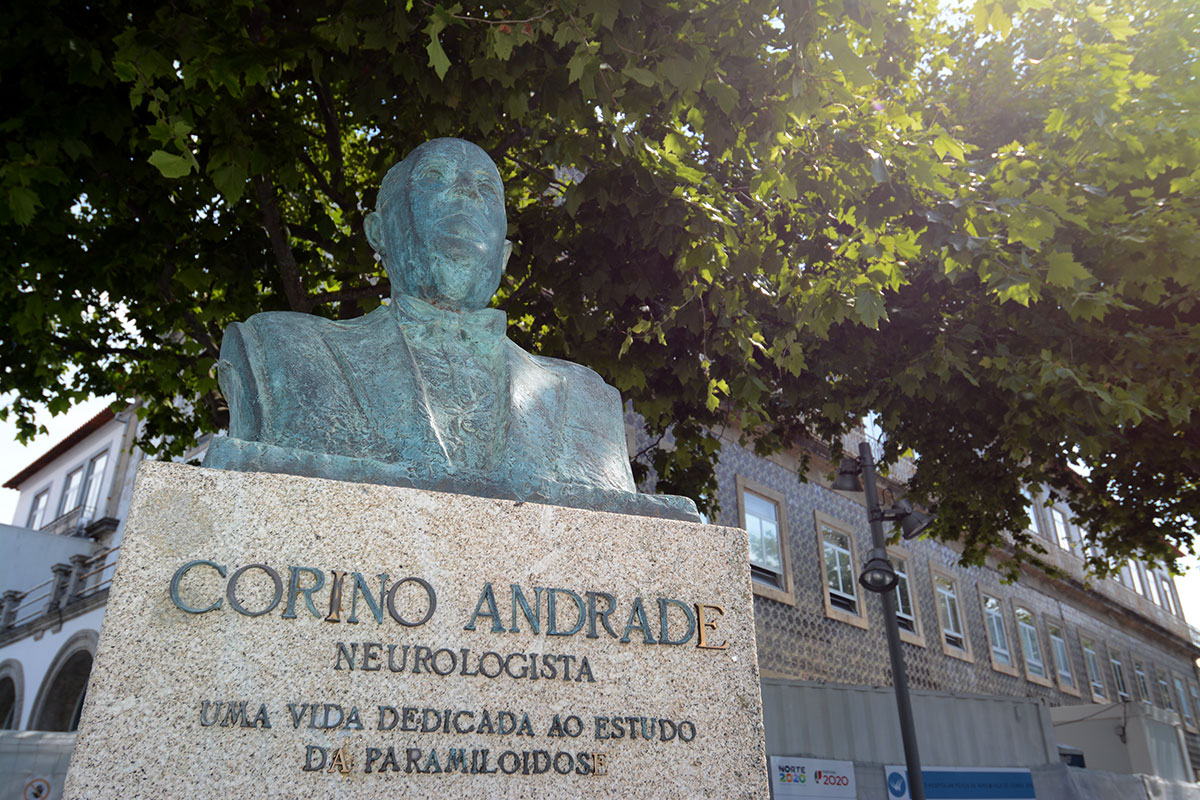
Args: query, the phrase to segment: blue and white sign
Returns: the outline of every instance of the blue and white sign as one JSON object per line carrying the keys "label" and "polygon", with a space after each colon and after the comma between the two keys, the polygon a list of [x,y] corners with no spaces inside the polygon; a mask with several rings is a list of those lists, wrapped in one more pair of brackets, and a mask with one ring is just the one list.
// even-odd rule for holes
{"label": "blue and white sign", "polygon": [[[1031,771],[1027,769],[944,767],[925,767],[921,769],[927,800],[1036,800]],[[889,800],[910,800],[908,773],[905,766],[885,766],[885,779]]]}
{"label": "blue and white sign", "polygon": [[853,800],[856,796],[853,762],[848,761],[770,756],[770,772],[773,795],[776,800],[799,798],[806,800]]}

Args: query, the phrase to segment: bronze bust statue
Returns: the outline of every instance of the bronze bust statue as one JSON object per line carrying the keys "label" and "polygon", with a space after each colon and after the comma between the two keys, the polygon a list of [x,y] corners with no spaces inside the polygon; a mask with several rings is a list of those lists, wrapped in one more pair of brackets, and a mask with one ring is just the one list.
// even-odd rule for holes
{"label": "bronze bust statue", "polygon": [[376,483],[697,521],[695,506],[688,498],[638,494],[629,467],[620,394],[586,366],[527,353],[505,337],[506,314],[488,307],[511,251],[500,175],[488,155],[476,145],[456,139],[436,139],[418,146],[383,178],[376,211],[366,218],[366,237],[383,262],[392,285],[391,302],[359,318],[342,322],[294,312],[265,312],[229,326],[222,343],[218,378],[231,412],[228,436],[214,438],[204,462],[213,468],[284,473],[368,483]]}

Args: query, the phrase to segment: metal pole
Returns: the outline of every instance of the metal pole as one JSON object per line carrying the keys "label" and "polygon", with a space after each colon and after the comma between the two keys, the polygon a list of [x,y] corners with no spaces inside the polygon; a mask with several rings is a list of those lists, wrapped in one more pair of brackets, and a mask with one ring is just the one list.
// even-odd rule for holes
{"label": "metal pole", "polygon": [[[896,610],[895,589],[881,593],[886,632],[909,783],[910,800],[926,800],[910,699],[902,654]],[[870,444],[864,441],[859,444],[859,458],[863,479],[873,546],[881,549],[887,546],[882,524],[883,518],[877,495],[875,470]]]}

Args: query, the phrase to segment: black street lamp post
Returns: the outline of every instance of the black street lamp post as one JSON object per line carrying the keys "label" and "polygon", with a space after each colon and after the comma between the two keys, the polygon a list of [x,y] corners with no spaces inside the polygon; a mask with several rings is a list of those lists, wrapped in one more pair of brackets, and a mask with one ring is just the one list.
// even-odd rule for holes
{"label": "black street lamp post", "polygon": [[[865,491],[865,496],[873,547],[859,579],[863,588],[880,595],[881,599],[909,783],[910,800],[926,800],[910,699],[902,653],[897,614],[897,602],[894,590],[899,579],[887,556],[884,520],[900,522],[905,539],[916,537],[932,522],[932,518],[912,508],[911,504],[902,500],[886,510],[880,507],[876,486],[876,476],[870,445],[864,441],[859,444],[859,458],[843,461],[833,488],[844,491]],[[859,485],[857,475],[862,475],[864,485]]]}

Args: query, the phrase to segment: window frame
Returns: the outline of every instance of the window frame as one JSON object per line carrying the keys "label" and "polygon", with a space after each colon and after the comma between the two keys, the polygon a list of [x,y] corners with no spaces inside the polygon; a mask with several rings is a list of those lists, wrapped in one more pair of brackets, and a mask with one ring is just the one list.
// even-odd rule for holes
{"label": "window frame", "polygon": [[[1042,646],[1036,613],[1027,607],[1013,603],[1013,609],[1015,628],[1021,648],[1023,669],[1026,679],[1030,682],[1047,687],[1051,687],[1055,685],[1047,669],[1046,651]],[[1023,630],[1021,616],[1022,611],[1029,617],[1028,627],[1033,631],[1033,639],[1038,648],[1038,655],[1044,675],[1040,676],[1031,671],[1029,652]]]}
{"label": "window frame", "polygon": [[[1015,650],[1007,624],[1005,612],[1006,599],[990,593],[977,585],[978,592],[991,665],[993,670],[1016,677],[1020,677],[1020,671],[1017,665]],[[1005,636],[1005,643],[1010,664],[1007,665],[998,660],[993,635],[991,620],[991,612],[988,607],[988,599],[995,601],[997,605],[996,612]]]}
{"label": "window frame", "polygon": [[1171,614],[1176,617],[1183,618],[1182,610],[1178,598],[1173,580],[1170,575],[1163,571],[1159,571],[1155,573],[1158,579],[1161,596],[1164,601],[1163,607]]}
{"label": "window frame", "polygon": [[1177,713],[1169,682],[1163,673],[1156,671],[1156,677],[1160,692],[1165,705],[1163,706],[1166,710]]}
{"label": "window frame", "polygon": [[[930,584],[933,592],[939,635],[943,652],[950,657],[973,663],[975,659],[972,651],[964,604],[962,600],[961,582],[947,569],[930,563]],[[948,632],[943,615],[941,597],[943,592],[938,585],[939,578],[949,582],[951,589],[961,631],[948,633],[962,637],[961,647],[950,642],[947,638]]]}
{"label": "window frame", "polygon": [[1120,654],[1110,648],[1109,653],[1110,666],[1112,670],[1114,679],[1114,688],[1118,701],[1124,702],[1128,702],[1132,700],[1132,695],[1130,691],[1128,683],[1125,678],[1123,662],[1120,658]]}
{"label": "window frame", "polygon": [[[745,498],[746,493],[753,494],[774,504],[776,512],[776,526],[782,566],[782,573],[777,575],[778,581],[774,584],[752,573],[751,582],[752,593],[785,604],[795,606],[794,585],[791,565],[787,517],[787,504],[783,494],[739,475],[735,475],[735,482],[738,504],[739,526],[747,532],[747,514]],[[773,572],[764,566],[756,568],[768,572]],[[749,549],[749,538],[747,544]]]}
{"label": "window frame", "polygon": [[[80,508],[82,504],[82,491],[88,462],[86,461],[67,473],[63,481],[63,486],[60,496],[56,518]],[[70,501],[71,487],[71,481],[74,476],[78,476],[79,482],[74,489],[74,500]]]}
{"label": "window frame", "polygon": [[[912,558],[909,552],[905,549],[897,547],[888,547],[887,552],[898,575],[902,573],[908,591],[908,595],[912,610],[912,622],[915,630],[909,631],[903,625],[899,625],[899,633],[902,641],[920,647],[926,647],[926,642],[920,617],[916,591],[914,587],[913,576]],[[898,623],[903,618],[900,613],[899,590],[900,582],[896,588],[896,602]],[[897,566],[895,559],[903,561],[903,568]]]}
{"label": "window frame", "polygon": [[1091,697],[1096,703],[1108,703],[1107,685],[1102,672],[1099,649],[1097,647],[1097,640],[1079,632],[1079,637],[1085,672]]}
{"label": "window frame", "polygon": [[1157,583],[1157,578],[1152,570],[1147,569],[1144,574],[1144,582],[1147,592],[1147,597],[1151,603],[1160,608],[1163,607],[1159,593],[1160,589]]}
{"label": "window frame", "polygon": [[1047,537],[1040,516],[1040,512],[1038,508],[1041,504],[1041,499],[1037,496],[1041,493],[1033,491],[1030,487],[1026,486],[1021,489],[1022,496],[1028,501],[1026,505],[1026,510],[1030,520],[1030,527],[1026,529],[1031,531],[1041,538],[1046,539]]}
{"label": "window frame", "polygon": [[[106,447],[101,450],[97,451],[86,459],[83,481],[80,487],[79,506],[82,514],[92,513],[94,518],[100,507],[101,503],[100,493],[109,464],[110,448]],[[94,507],[89,506],[89,497],[93,492],[95,486],[95,503]],[[98,476],[95,469],[96,461],[103,459]]]}
{"label": "window frame", "polygon": [[[33,530],[41,530],[44,525],[49,521],[46,518],[49,507],[49,503],[51,488],[48,484],[34,495],[26,517],[26,527]],[[39,500],[45,501],[38,514],[38,506]],[[35,514],[38,516],[35,525]]]}
{"label": "window frame", "polygon": [[[1069,641],[1064,620],[1058,619],[1052,620],[1046,619],[1047,640],[1050,646],[1049,651],[1052,661],[1053,681],[1060,691],[1076,697],[1082,697],[1082,688],[1079,681],[1074,674],[1074,667],[1069,650]],[[1057,640],[1062,646],[1062,652],[1061,657],[1055,645]],[[1065,679],[1063,668],[1065,666]]]}
{"label": "window frame", "polygon": [[1050,522],[1056,545],[1064,551],[1076,556],[1069,530],[1069,524],[1066,513],[1060,508],[1052,506],[1049,510]]}
{"label": "window frame", "polygon": [[1139,696],[1139,702],[1149,705],[1153,705],[1153,700],[1150,688],[1149,679],[1145,669],[1145,663],[1134,658],[1133,663],[1134,667],[1135,683]]}
{"label": "window frame", "polygon": [[1141,569],[1140,564],[1132,559],[1127,559],[1130,571],[1131,579],[1130,590],[1140,597],[1145,597],[1144,581]]}
{"label": "window frame", "polygon": [[[814,510],[814,526],[820,570],[820,584],[826,617],[865,629],[869,627],[862,595],[863,590],[857,583],[859,559],[857,539],[850,526],[821,511]],[[855,612],[833,605],[832,589],[828,581],[828,571],[825,552],[825,529],[846,536],[849,544],[850,566],[852,584],[855,588]]]}
{"label": "window frame", "polygon": [[1195,708],[1193,709],[1185,690],[1184,680],[1175,673],[1171,673],[1171,682],[1174,686],[1177,698],[1181,720],[1186,729],[1194,732],[1197,731],[1196,714]]}

